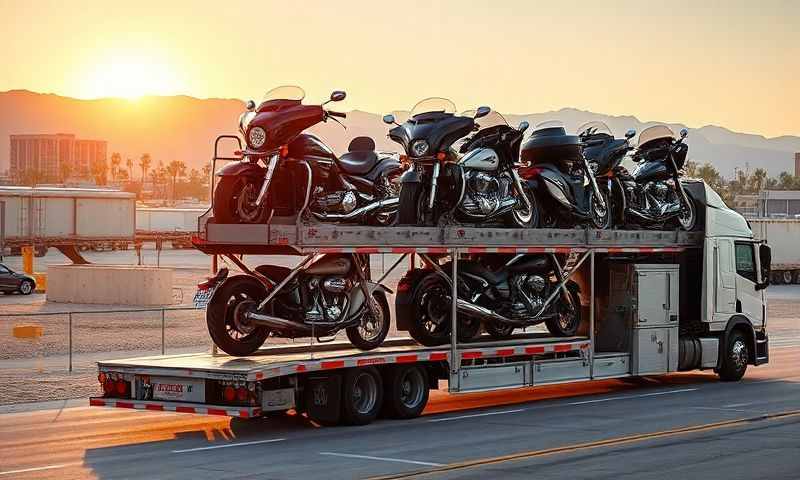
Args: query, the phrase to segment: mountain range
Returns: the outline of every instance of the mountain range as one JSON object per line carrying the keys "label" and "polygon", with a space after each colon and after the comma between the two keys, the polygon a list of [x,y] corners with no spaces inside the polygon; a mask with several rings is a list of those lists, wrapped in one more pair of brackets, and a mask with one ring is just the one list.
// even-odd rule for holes
{"label": "mountain range", "polygon": [[[160,161],[166,164],[173,160],[182,160],[191,168],[199,168],[213,157],[214,140],[218,134],[236,134],[238,117],[244,110],[244,103],[237,99],[202,99],[186,96],[147,96],[136,100],[118,99],[85,100],[21,90],[11,90],[0,94],[0,173],[9,168],[9,134],[73,133],[79,138],[107,140],[109,153],[118,151],[124,159],[132,158],[136,164],[143,153],[150,153],[155,167]],[[689,158],[699,163],[711,162],[725,177],[733,176],[735,168],[746,169],[765,168],[772,177],[786,170],[793,173],[794,152],[800,152],[800,136],[785,136],[770,138],[753,134],[734,132],[723,127],[710,125],[699,128],[688,128]],[[362,135],[372,136],[380,150],[395,151],[399,146],[386,138],[387,127],[381,120],[382,115],[355,110],[348,113],[346,130],[332,122],[316,126],[310,130],[319,136],[337,153],[345,152],[350,139]],[[570,108],[539,113],[505,115],[510,124],[515,125],[525,119],[532,125],[549,120],[560,120],[572,133],[584,122],[597,120],[606,123],[614,134],[620,136],[632,128],[639,132],[651,125],[665,123],[676,132],[685,126],[678,123],[642,121],[633,116],[613,116]],[[229,155],[233,148],[229,142],[225,149]],[[140,172],[138,166],[134,168],[137,179]]]}

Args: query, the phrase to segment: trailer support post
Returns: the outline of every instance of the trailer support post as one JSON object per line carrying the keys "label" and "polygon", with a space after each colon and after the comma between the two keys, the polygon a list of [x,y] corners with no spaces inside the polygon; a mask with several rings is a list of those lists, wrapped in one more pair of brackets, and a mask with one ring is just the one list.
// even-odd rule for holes
{"label": "trailer support post", "polygon": [[589,319],[590,323],[589,328],[589,336],[590,340],[589,351],[589,363],[590,379],[594,379],[594,360],[595,338],[595,250],[593,248],[590,254],[590,292]]}
{"label": "trailer support post", "polygon": [[161,308],[161,354],[165,356],[165,309]]}
{"label": "trailer support post", "polygon": [[73,317],[72,312],[68,312],[68,355],[69,353],[68,360],[68,371],[71,373],[73,369]]}
{"label": "trailer support post", "polygon": [[[458,378],[460,367],[460,361],[458,357],[458,333],[457,329],[458,325],[457,313],[458,287],[458,283],[457,279],[458,269],[459,252],[458,248],[452,248],[452,283],[451,322],[451,341],[450,364],[451,372],[449,384],[449,390],[454,392],[458,387]],[[453,384],[454,379],[457,382]]]}

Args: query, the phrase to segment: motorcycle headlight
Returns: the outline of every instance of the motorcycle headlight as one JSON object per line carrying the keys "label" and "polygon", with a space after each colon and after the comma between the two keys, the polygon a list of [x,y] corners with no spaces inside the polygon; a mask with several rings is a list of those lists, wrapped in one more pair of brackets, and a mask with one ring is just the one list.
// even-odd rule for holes
{"label": "motorcycle headlight", "polygon": [[251,147],[256,149],[261,147],[265,144],[266,140],[266,133],[264,129],[260,127],[256,126],[256,127],[251,128],[248,134],[248,143]]}
{"label": "motorcycle headlight", "polygon": [[411,145],[411,150],[412,154],[416,157],[420,157],[425,155],[428,153],[429,147],[427,141],[419,139],[421,140],[415,140]]}

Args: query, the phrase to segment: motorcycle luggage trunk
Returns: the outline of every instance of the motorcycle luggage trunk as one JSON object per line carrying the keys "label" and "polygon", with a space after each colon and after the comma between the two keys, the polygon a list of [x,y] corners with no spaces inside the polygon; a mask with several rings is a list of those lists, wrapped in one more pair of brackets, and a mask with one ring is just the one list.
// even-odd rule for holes
{"label": "motorcycle luggage trunk", "polygon": [[546,163],[553,163],[565,166],[574,162],[580,159],[581,151],[580,141],[578,136],[568,135],[563,127],[549,127],[534,131],[528,139],[522,146],[521,153],[521,160],[531,165]]}

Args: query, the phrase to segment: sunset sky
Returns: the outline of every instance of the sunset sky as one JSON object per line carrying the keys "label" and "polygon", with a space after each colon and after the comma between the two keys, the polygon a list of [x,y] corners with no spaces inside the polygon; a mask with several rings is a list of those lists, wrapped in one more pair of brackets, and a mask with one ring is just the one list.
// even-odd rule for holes
{"label": "sunset sky", "polygon": [[380,113],[409,107],[425,96],[447,96],[463,109],[485,104],[504,112],[524,113],[571,107],[616,115],[631,114],[643,120],[679,121],[695,127],[710,124],[769,136],[800,135],[800,1],[622,1],[566,2],[515,0],[499,2],[441,1],[317,1],[199,2],[20,1],[0,0],[0,90],[25,89],[83,98],[184,94],[200,97],[260,98],[267,89],[287,83],[305,87],[309,101],[318,101],[335,89],[347,89],[349,96],[343,107]]}

